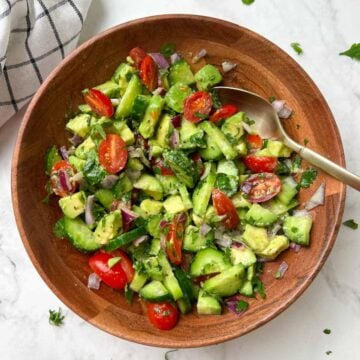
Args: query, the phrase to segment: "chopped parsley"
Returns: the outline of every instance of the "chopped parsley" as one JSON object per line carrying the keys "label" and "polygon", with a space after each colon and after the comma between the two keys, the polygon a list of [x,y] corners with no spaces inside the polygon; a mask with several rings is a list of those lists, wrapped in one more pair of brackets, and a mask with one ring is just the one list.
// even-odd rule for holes
{"label": "chopped parsley", "polygon": [[255,122],[255,121],[251,119],[246,116],[244,120],[242,120],[250,126],[256,123]]}
{"label": "chopped parsley", "polygon": [[218,95],[216,91],[217,90],[212,89],[211,91],[210,89],[210,94],[212,98],[213,106],[216,109],[218,109],[222,107],[222,104]]}
{"label": "chopped parsley", "polygon": [[65,317],[62,313],[62,311],[60,307],[59,307],[58,311],[49,309],[49,322],[51,325],[58,326],[62,325]]}
{"label": "chopped parsley", "polygon": [[170,350],[165,353],[165,360],[171,360],[169,358],[169,354],[175,352],[179,350],[177,349],[172,349],[174,350]]}
{"label": "chopped parsley", "polygon": [[339,55],[344,55],[356,60],[360,61],[360,43],[354,43],[349,49],[345,51],[340,53]]}
{"label": "chopped parsley", "polygon": [[61,238],[65,238],[66,236],[66,234],[64,226],[64,219],[62,218],[56,222],[54,226],[53,231],[56,237]]}
{"label": "chopped parsley", "polygon": [[314,168],[310,168],[308,169],[302,173],[299,184],[298,183],[298,188],[309,188],[312,183],[313,183],[317,176],[317,170]]}
{"label": "chopped parsley", "polygon": [[309,141],[306,137],[304,140],[304,145],[306,146],[309,142]]}
{"label": "chopped parsley", "polygon": [[328,355],[332,354],[332,351],[328,350],[330,351],[326,351],[326,355]]}
{"label": "chopped parsley", "polygon": [[268,100],[269,100],[270,103],[273,103],[276,99],[276,97],[274,96],[270,96]]}
{"label": "chopped parsley", "polygon": [[176,45],[172,43],[166,43],[162,45],[160,49],[161,54],[162,54],[166,57],[170,57],[171,55],[175,53],[176,49]]}
{"label": "chopped parsley", "polygon": [[242,3],[246,5],[250,5],[256,0],[242,0]]}
{"label": "chopped parsley", "polygon": [[248,302],[247,302],[243,300],[239,300],[236,306],[236,311],[238,312],[242,312],[247,310],[249,306]]}
{"label": "chopped parsley", "polygon": [[257,294],[258,293],[261,298],[264,299],[266,298],[266,294],[264,285],[263,283],[257,275],[253,280],[254,290]]}
{"label": "chopped parsley", "polygon": [[48,180],[45,186],[45,189],[47,194],[43,200],[41,201],[45,204],[48,205],[50,198],[53,192],[52,191],[50,180],[49,182]]}
{"label": "chopped parsley", "polygon": [[353,220],[355,219],[348,219],[350,220],[345,220],[347,221],[343,222],[343,225],[348,227],[354,230],[356,230],[358,228],[358,224]]}
{"label": "chopped parsley", "polygon": [[328,335],[331,334],[331,329],[327,329],[327,328],[323,330],[323,333]]}
{"label": "chopped parsley", "polygon": [[92,127],[92,133],[93,135],[97,135],[97,134],[103,139],[107,138],[106,137],[106,134],[103,128],[100,124],[94,124]]}
{"label": "chopped parsley", "polygon": [[303,53],[303,49],[302,49],[300,44],[297,42],[293,42],[290,44],[291,46],[298,55],[302,54]]}
{"label": "chopped parsley", "polygon": [[129,284],[126,284],[124,291],[124,295],[128,303],[131,304],[132,302],[134,293],[132,289],[127,285]]}

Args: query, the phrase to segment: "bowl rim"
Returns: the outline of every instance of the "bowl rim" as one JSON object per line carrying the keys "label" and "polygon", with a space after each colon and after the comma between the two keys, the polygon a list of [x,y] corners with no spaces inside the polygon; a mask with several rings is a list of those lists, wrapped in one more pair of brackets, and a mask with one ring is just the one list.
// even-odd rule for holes
{"label": "bowl rim", "polygon": [[132,25],[136,25],[145,22],[155,22],[163,20],[192,19],[198,21],[205,21],[240,30],[261,41],[265,41],[271,46],[281,52],[283,56],[287,57],[289,62],[296,66],[303,77],[308,81],[308,85],[317,94],[324,105],[328,117],[332,124],[335,135],[335,140],[339,146],[340,158],[339,165],[345,166],[345,156],[342,142],[337,124],[324,97],[315,83],[303,68],[294,59],[278,46],[268,39],[249,29],[233,22],[208,16],[178,13],[174,14],[156,15],[138,18],[111,27],[90,38],[66,56],[50,73],[33,96],[24,115],[18,132],[14,148],[11,166],[11,188],[13,209],[17,226],[22,242],[31,261],[41,278],[56,296],[70,309],[84,320],[96,327],[112,335],[140,344],[166,348],[170,347],[183,348],[191,348],[219,344],[242,336],[260,327],[279,315],[298,299],[314,280],[326,261],[334,245],[340,227],[345,205],[346,191],[346,185],[340,182],[340,200],[338,205],[336,221],[323,253],[317,260],[316,264],[312,267],[313,271],[309,273],[307,280],[299,286],[292,296],[278,306],[276,311],[261,319],[243,330],[227,335],[221,335],[220,339],[215,338],[195,340],[187,340],[180,344],[176,342],[172,344],[171,340],[161,341],[161,334],[158,341],[149,341],[143,340],[142,336],[124,333],[120,334],[106,327],[95,319],[88,319],[85,312],[79,307],[74,306],[70,299],[63,295],[41,267],[32,249],[21,220],[17,190],[17,180],[19,157],[21,145],[25,131],[33,110],[38,100],[47,88],[49,83],[61,72],[63,66],[73,60],[85,49],[110,34],[119,31]]}

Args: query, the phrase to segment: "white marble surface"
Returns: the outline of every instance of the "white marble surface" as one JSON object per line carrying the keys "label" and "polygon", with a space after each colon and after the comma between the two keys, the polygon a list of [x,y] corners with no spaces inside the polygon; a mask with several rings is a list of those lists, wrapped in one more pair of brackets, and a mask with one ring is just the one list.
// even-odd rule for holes
{"label": "white marble surface", "polygon": [[[359,174],[360,134],[360,63],[336,55],[354,42],[360,42],[359,26],[360,4],[359,0],[303,0],[299,1],[281,0],[256,0],[252,6],[244,6],[240,0],[215,1],[211,0],[138,0],[134,1],[116,0],[93,0],[81,38],[81,42],[111,26],[128,20],[144,16],[165,13],[187,13],[209,15],[229,20],[247,27],[269,38],[296,59],[315,81],[325,96],[336,118],[344,144],[348,168]],[[85,322],[65,307],[52,293],[33,268],[25,252],[17,231],[12,211],[10,193],[10,163],[16,135],[22,116],[22,112],[0,129],[0,358],[4,360],[37,359],[67,360],[71,359],[164,359],[165,350],[138,345],[110,336]],[[221,359],[226,360],[242,358],[253,360],[264,358],[268,360],[289,359],[295,360],[312,359],[359,359],[360,329],[360,263],[358,259],[360,252],[360,229],[355,231],[342,227],[335,246],[327,262],[315,281],[300,299],[281,315],[263,327],[241,338],[224,344],[198,349],[181,350],[170,355],[169,359]],[[360,196],[355,191],[349,190],[344,218],[355,218],[360,223]],[[62,306],[66,314],[65,325],[59,329],[48,325],[48,309]],[[299,58],[288,45],[294,41],[301,42],[305,53]],[[329,336],[323,333],[323,328],[330,328],[332,332]],[[324,354],[329,350],[333,351],[331,355]]]}

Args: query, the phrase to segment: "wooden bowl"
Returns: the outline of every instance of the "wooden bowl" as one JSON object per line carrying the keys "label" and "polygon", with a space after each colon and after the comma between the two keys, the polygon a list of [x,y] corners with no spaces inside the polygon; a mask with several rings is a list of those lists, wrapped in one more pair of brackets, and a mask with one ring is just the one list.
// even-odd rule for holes
{"label": "wooden bowl", "polygon": [[[65,114],[76,109],[77,105],[82,103],[82,89],[96,85],[110,78],[115,68],[126,56],[132,47],[140,46],[150,51],[157,51],[164,42],[174,42],[181,54],[196,53],[204,47],[208,53],[207,62],[220,66],[223,60],[229,60],[239,65],[225,76],[224,84],[240,87],[263,95],[287,100],[295,112],[292,118],[285,122],[286,131],[301,144],[306,137],[310,147],[344,166],[344,156],[341,140],[333,117],[323,97],[316,86],[299,65],[275,45],[262,37],[240,26],[220,20],[206,17],[183,15],[167,15],[140,19],[117,26],[91,39],[70,54],[50,75],[33,98],[24,117],[17,140],[12,165],[12,192],[15,215],[20,234],[30,258],[43,279],[57,296],[73,311],[92,324],[118,337],[144,344],[163,347],[194,347],[214,344],[238,337],[266,323],[284,310],[299,297],[310,284],[324,263],[334,243],[344,208],[345,185],[321,173],[310,191],[302,191],[300,198],[304,202],[321,182],[326,182],[326,204],[315,210],[316,219],[313,227],[310,247],[297,253],[286,251],[276,262],[267,264],[263,278],[267,294],[266,300],[250,300],[250,309],[240,318],[230,313],[219,316],[200,316],[194,313],[181,317],[177,327],[170,331],[161,331],[154,328],[143,313],[139,300],[129,305],[121,294],[103,285],[98,292],[87,289],[87,278],[90,270],[87,264],[88,256],[77,251],[65,240],[59,240],[53,234],[53,224],[61,216],[55,199],[51,199],[50,206],[43,204],[45,179],[43,163],[44,155],[49,146],[65,144],[69,135],[64,132]],[[275,280],[273,274],[283,259],[289,264],[289,269],[282,280]]]}

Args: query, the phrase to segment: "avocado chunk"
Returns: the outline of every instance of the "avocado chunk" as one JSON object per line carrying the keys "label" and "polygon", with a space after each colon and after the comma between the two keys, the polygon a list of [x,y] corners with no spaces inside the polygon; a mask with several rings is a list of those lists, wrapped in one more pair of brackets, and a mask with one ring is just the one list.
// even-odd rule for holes
{"label": "avocado chunk", "polygon": [[148,216],[155,215],[159,214],[161,212],[163,205],[160,201],[153,200],[149,199],[146,199],[141,202],[140,207]]}
{"label": "avocado chunk", "polygon": [[242,236],[242,238],[245,244],[249,247],[256,253],[257,253],[263,250],[268,246],[269,242],[267,232],[265,228],[257,227],[248,224],[245,225],[245,230]]}
{"label": "avocado chunk", "polygon": [[68,121],[66,125],[66,129],[79,136],[83,138],[85,138],[89,132],[92,123],[92,119],[90,115],[88,114],[80,114],[73,118]]}
{"label": "avocado chunk", "polygon": [[183,106],[184,101],[192,92],[191,88],[185,84],[179,82],[177,83],[176,83],[172,86],[170,88],[165,96],[165,101],[167,106],[171,109],[179,113],[182,113],[184,108],[184,104]]}
{"label": "avocado chunk", "polygon": [[256,203],[254,203],[246,214],[245,219],[248,223],[259,227],[263,227],[268,226],[274,223],[278,218],[278,216],[270,211],[269,209],[265,208],[260,205]]}
{"label": "avocado chunk", "polygon": [[116,199],[121,199],[125,194],[129,192],[133,189],[133,185],[127,174],[124,172],[122,172],[119,177],[119,179],[112,189],[113,194]]}
{"label": "avocado chunk", "polygon": [[220,160],[223,156],[223,154],[220,148],[215,143],[210,136],[206,135],[205,134],[205,139],[206,147],[200,149],[200,154],[203,159],[208,160]]}
{"label": "avocado chunk", "polygon": [[170,141],[171,135],[173,131],[173,126],[171,120],[171,116],[168,114],[164,114],[161,118],[154,138],[154,142],[158,145],[163,148],[169,148],[170,146]]}
{"label": "avocado chunk", "polygon": [[282,187],[280,192],[277,196],[277,197],[284,205],[288,205],[291,202],[298,192],[297,188],[297,184],[294,181],[292,177],[289,177],[282,180]]}
{"label": "avocado chunk", "polygon": [[243,193],[241,192],[238,193],[231,197],[231,199],[233,203],[236,208],[241,208],[250,209],[250,208],[252,205],[248,200],[243,197]]}
{"label": "avocado chunk", "polygon": [[217,166],[217,171],[215,172],[225,174],[229,176],[233,176],[238,178],[239,172],[239,170],[233,161],[229,160],[220,160]]}
{"label": "avocado chunk", "polygon": [[77,147],[75,151],[75,155],[79,158],[85,160],[91,150],[95,149],[96,145],[91,137],[88,137]]}
{"label": "avocado chunk", "polygon": [[181,83],[185,85],[191,85],[195,83],[195,79],[193,74],[189,65],[186,61],[182,59],[173,64],[170,68],[169,73],[169,79],[170,83],[173,87],[176,83]]}
{"label": "avocado chunk", "polygon": [[208,293],[223,297],[232,295],[238,292],[243,282],[245,274],[244,268],[242,264],[237,264],[223,271],[219,274],[205,281],[203,285],[203,290]]}
{"label": "avocado chunk", "polygon": [[134,134],[131,130],[127,125],[125,121],[122,121],[116,120],[112,122],[112,126],[108,127],[105,127],[106,134],[107,133],[115,134],[119,135],[126,144],[126,145],[130,145],[134,144],[135,140],[135,138]]}
{"label": "avocado chunk", "polygon": [[59,200],[59,205],[62,210],[64,214],[64,215],[71,219],[74,219],[85,211],[86,197],[84,192],[80,191],[71,195],[63,197]]}
{"label": "avocado chunk", "polygon": [[73,155],[70,155],[69,158],[69,163],[73,166],[74,166],[77,171],[77,172],[81,172],[83,169],[85,164],[85,160],[79,158]]}
{"label": "avocado chunk", "polygon": [[190,252],[198,252],[198,251],[209,247],[213,245],[214,237],[214,233],[211,229],[206,235],[201,235],[198,227],[192,225],[188,225],[186,229],[183,244],[183,249]]}
{"label": "avocado chunk", "polygon": [[232,160],[236,158],[237,156],[237,152],[232,146],[226,137],[216,125],[208,121],[204,121],[200,123],[199,127],[207,133],[207,134],[222,152],[227,160]]}
{"label": "avocado chunk", "polygon": [[179,187],[179,193],[181,197],[183,204],[186,210],[193,208],[193,206],[192,202],[190,198],[190,195],[185,185],[184,184],[180,184]]}
{"label": "avocado chunk", "polygon": [[208,170],[208,175],[202,180],[198,183],[194,191],[192,200],[193,202],[193,209],[194,213],[201,217],[205,215],[211,195],[213,189],[215,184],[216,178],[216,170],[215,164],[208,162],[210,163],[205,163],[205,168],[204,172]]}
{"label": "avocado chunk", "polygon": [[151,257],[147,257],[143,260],[143,264],[145,268],[147,274],[152,280],[161,281],[163,280],[163,273],[161,265],[159,263],[158,258],[154,256],[149,256]]}
{"label": "avocado chunk", "polygon": [[163,189],[161,184],[158,179],[151,175],[147,174],[142,174],[138,180],[133,184],[134,188],[142,190],[147,194],[152,197],[156,200],[160,200],[163,196]]}
{"label": "avocado chunk", "polygon": [[240,263],[246,268],[256,263],[256,257],[253,251],[250,249],[243,246],[238,248],[232,247],[231,249],[230,258],[233,265],[236,265]]}
{"label": "avocado chunk", "polygon": [[203,315],[221,315],[222,309],[220,302],[213,296],[205,294],[203,290],[200,290],[197,305],[197,310],[198,314]]}
{"label": "avocado chunk", "polygon": [[241,137],[244,133],[244,130],[242,124],[246,116],[244,112],[239,112],[225,120],[221,127],[221,130],[225,135],[229,141],[232,145],[238,144]]}
{"label": "avocado chunk", "polygon": [[173,172],[180,182],[184,183],[189,189],[194,187],[198,177],[198,173],[195,165],[193,161],[181,151],[179,150],[164,150],[163,155],[166,165],[170,167]]}
{"label": "avocado chunk", "polygon": [[123,96],[131,78],[134,73],[135,73],[136,69],[130,65],[126,63],[121,63],[116,69],[112,78],[113,81],[118,84],[119,88],[119,92],[120,96]]}
{"label": "avocado chunk", "polygon": [[208,90],[215,85],[221,82],[222,80],[222,76],[218,69],[214,66],[210,64],[207,64],[198,71],[195,75],[196,84],[198,89],[202,91],[204,91]]}
{"label": "avocado chunk", "polygon": [[158,255],[161,249],[161,244],[160,239],[154,238],[151,241],[149,253],[150,255],[154,255],[154,256]]}
{"label": "avocado chunk", "polygon": [[292,150],[288,147],[282,142],[281,141],[268,139],[266,148],[263,149],[258,151],[255,155],[262,156],[287,157],[290,157]]}
{"label": "avocado chunk", "polygon": [[100,246],[95,240],[94,234],[88,227],[83,220],[79,218],[71,219],[67,217],[64,217],[63,224],[67,239],[71,242],[73,246],[77,248],[78,250],[88,252],[97,250]]}
{"label": "avocado chunk", "polygon": [[166,212],[172,214],[183,212],[187,210],[180,196],[178,195],[171,195],[164,201],[163,205],[165,209]]}
{"label": "avocado chunk", "polygon": [[204,138],[204,131],[202,130],[195,124],[183,118],[181,124],[179,132],[180,140],[180,149],[194,149],[198,147],[203,149],[206,145]]}
{"label": "avocado chunk", "polygon": [[244,281],[239,291],[240,294],[249,297],[253,297],[254,294],[252,282],[249,280],[245,280],[247,281]]}
{"label": "avocado chunk", "polygon": [[117,236],[122,225],[122,219],[121,215],[120,210],[116,210],[106,215],[99,221],[94,233],[95,241],[99,244],[106,244],[112,239]]}
{"label": "avocado chunk", "polygon": [[162,219],[162,215],[160,214],[156,215],[154,215],[149,217],[146,226],[147,230],[150,235],[156,238],[159,238],[161,234],[161,230],[160,223]]}
{"label": "avocado chunk", "polygon": [[130,284],[130,286],[129,286],[132,291],[139,292],[142,287],[144,286],[148,279],[148,276],[145,274],[147,273],[135,271],[135,273],[133,279]]}
{"label": "avocado chunk", "polygon": [[269,245],[263,250],[259,252],[258,251],[258,255],[264,258],[269,259],[275,259],[282,251],[286,250],[289,246],[289,241],[287,237],[283,235],[276,235],[270,241]]}
{"label": "avocado chunk", "polygon": [[96,199],[97,198],[102,205],[108,210],[109,210],[112,204],[115,199],[114,195],[112,191],[108,189],[100,189],[95,192]]}
{"label": "avocado chunk", "polygon": [[158,179],[161,184],[163,189],[164,195],[174,195],[179,192],[178,191],[181,184],[178,179],[174,176],[170,175],[165,175],[155,174],[156,178]]}
{"label": "avocado chunk", "polygon": [[165,100],[159,95],[154,95],[150,100],[149,104],[146,110],[143,118],[138,129],[140,134],[146,139],[151,138],[153,135],[165,102]]}
{"label": "avocado chunk", "polygon": [[195,277],[215,273],[221,272],[231,267],[231,264],[229,260],[222,251],[211,248],[207,248],[197,252],[191,264],[190,269],[190,276]]}
{"label": "avocado chunk", "polygon": [[285,218],[283,226],[283,230],[286,236],[292,241],[303,246],[309,246],[310,232],[312,225],[312,219],[310,215],[306,215],[304,216],[289,216]]}
{"label": "avocado chunk", "polygon": [[119,98],[120,94],[120,88],[118,84],[116,82],[112,81],[108,81],[95,87],[95,89],[99,90],[100,91],[110,98]]}

